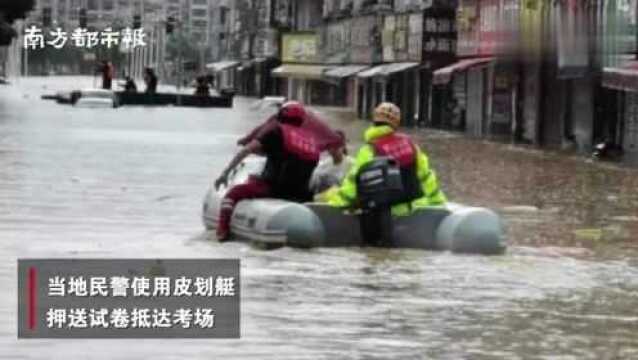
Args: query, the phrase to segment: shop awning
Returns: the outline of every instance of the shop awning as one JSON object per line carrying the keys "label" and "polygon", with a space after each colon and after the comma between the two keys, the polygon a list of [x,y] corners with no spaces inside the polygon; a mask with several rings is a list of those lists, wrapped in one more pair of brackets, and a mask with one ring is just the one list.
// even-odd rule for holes
{"label": "shop awning", "polygon": [[217,72],[221,71],[240,65],[240,61],[219,61],[221,62],[210,63],[206,65],[206,68],[213,71],[213,72]]}
{"label": "shop awning", "polygon": [[284,64],[272,70],[272,75],[278,77],[284,77],[304,79],[313,79],[317,80],[322,79],[323,74],[327,69],[331,69],[328,66],[310,65]]}
{"label": "shop awning", "polygon": [[406,63],[393,63],[381,65],[372,68],[358,73],[357,77],[362,78],[368,78],[378,76],[387,76],[413,68],[418,66],[419,63],[408,62]]}
{"label": "shop awning", "polygon": [[340,79],[352,76],[368,68],[368,66],[352,65],[346,66],[339,66],[331,68],[324,73],[325,77]]}
{"label": "shop awning", "polygon": [[433,72],[432,84],[437,85],[441,85],[446,84],[450,82],[454,73],[458,72],[465,71],[472,67],[477,66],[489,63],[495,59],[487,56],[486,58],[481,58],[465,59],[443,68],[441,68]]}
{"label": "shop awning", "polygon": [[638,92],[638,62],[630,62],[621,67],[616,68],[614,67],[607,67],[603,69],[602,78],[602,86],[607,88],[625,91]]}

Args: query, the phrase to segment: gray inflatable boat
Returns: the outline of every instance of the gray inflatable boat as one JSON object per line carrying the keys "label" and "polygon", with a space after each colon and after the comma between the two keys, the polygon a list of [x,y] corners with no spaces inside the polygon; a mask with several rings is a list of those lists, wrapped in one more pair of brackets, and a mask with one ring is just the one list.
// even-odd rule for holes
{"label": "gray inflatable boat", "polygon": [[[360,213],[347,212],[324,204],[314,203],[302,204],[273,199],[254,199],[240,202],[235,208],[231,222],[231,233],[233,240],[247,241],[266,248],[275,248],[285,246],[304,248],[321,247],[349,247],[370,245],[362,235],[360,223]],[[393,218],[390,247],[451,251],[456,253],[501,254],[505,251],[506,247],[501,219],[496,213],[488,209],[450,203],[444,207],[421,210],[409,216]],[[203,207],[203,221],[206,228],[213,231],[216,227],[221,201],[226,189],[215,191],[212,187],[205,196]],[[263,162],[252,160],[245,162],[229,179],[229,186],[240,183],[259,168]]]}

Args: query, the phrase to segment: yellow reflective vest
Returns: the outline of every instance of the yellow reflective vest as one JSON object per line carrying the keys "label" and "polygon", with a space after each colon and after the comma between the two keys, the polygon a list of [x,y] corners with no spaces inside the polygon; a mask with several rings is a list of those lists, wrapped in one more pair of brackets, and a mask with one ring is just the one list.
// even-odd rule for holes
{"label": "yellow reflective vest", "polygon": [[[346,208],[355,206],[357,198],[356,178],[360,168],[374,159],[375,155],[371,142],[381,137],[391,134],[395,130],[389,126],[374,126],[367,129],[364,134],[364,138],[367,144],[361,147],[357,154],[354,164],[343,181],[340,187],[329,190],[323,197],[331,206]],[[397,204],[392,207],[392,214],[396,216],[403,216],[411,214],[414,210],[445,205],[447,200],[443,192],[440,190],[435,172],[430,168],[427,156],[415,144],[417,153],[417,175],[421,184],[424,196],[407,203]]]}

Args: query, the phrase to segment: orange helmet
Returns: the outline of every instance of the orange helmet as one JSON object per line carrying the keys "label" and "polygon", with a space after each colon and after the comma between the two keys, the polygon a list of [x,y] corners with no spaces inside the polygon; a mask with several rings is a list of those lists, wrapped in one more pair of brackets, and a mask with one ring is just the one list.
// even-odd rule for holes
{"label": "orange helmet", "polygon": [[373,118],[373,122],[380,123],[384,123],[390,126],[395,129],[399,127],[401,119],[401,113],[399,107],[392,103],[385,102],[380,104],[375,108]]}

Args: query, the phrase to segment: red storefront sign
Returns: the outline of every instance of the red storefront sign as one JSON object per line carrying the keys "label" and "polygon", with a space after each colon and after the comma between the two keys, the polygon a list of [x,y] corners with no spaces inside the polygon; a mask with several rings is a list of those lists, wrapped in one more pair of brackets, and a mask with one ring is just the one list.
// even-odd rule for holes
{"label": "red storefront sign", "polygon": [[479,42],[479,47],[478,51],[479,55],[505,55],[511,53],[516,46],[516,41],[519,25],[519,4],[517,0],[479,0],[479,15],[480,19],[478,32]]}

